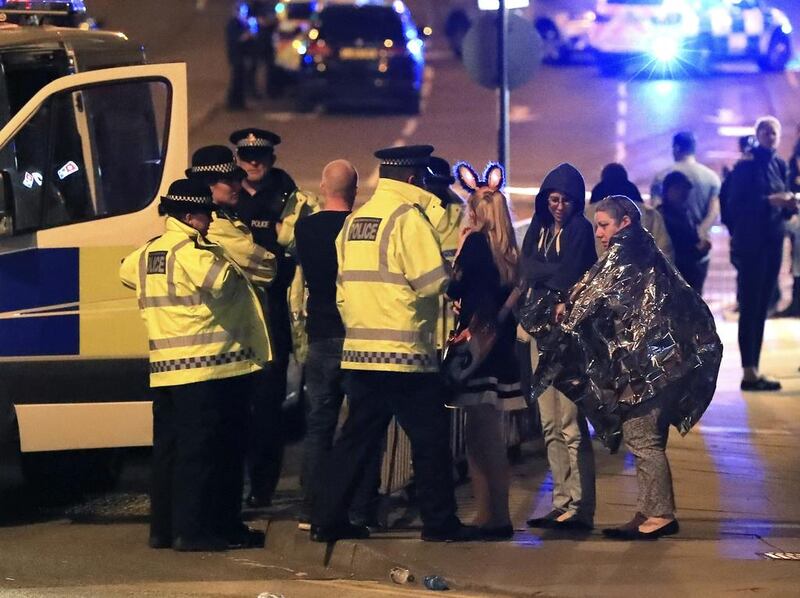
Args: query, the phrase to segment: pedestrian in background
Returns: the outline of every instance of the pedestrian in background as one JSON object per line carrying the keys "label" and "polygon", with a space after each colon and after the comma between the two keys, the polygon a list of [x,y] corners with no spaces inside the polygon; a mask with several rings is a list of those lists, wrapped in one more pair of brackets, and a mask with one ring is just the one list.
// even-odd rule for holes
{"label": "pedestrian in background", "polygon": [[781,389],[781,384],[762,375],[759,370],[760,357],[765,323],[770,302],[776,288],[782,258],[785,229],[785,221],[798,211],[789,187],[787,163],[776,154],[782,126],[774,116],[764,116],[755,123],[757,145],[752,148],[748,155],[737,163],[730,175],[730,193],[726,199],[729,227],[731,231],[731,260],[737,268],[737,292],[739,303],[739,331],[738,336],[743,374],[741,389],[747,391],[776,391]]}
{"label": "pedestrian in background", "polygon": [[[323,200],[322,210],[299,221],[296,228],[296,245],[299,262],[304,272],[308,289],[307,326],[309,345],[306,367],[306,395],[309,406],[306,435],[304,444],[301,482],[304,496],[304,512],[299,520],[302,528],[307,529],[316,492],[326,492],[320,485],[322,474],[320,468],[332,446],[344,396],[344,373],[341,366],[345,329],[336,302],[337,259],[335,241],[352,209],[358,191],[358,173],[351,163],[345,160],[335,160],[324,167],[320,188]],[[377,521],[378,488],[380,481],[381,451],[377,450],[369,457],[355,493],[350,511],[350,521],[361,526],[374,526]]]}
{"label": "pedestrian in background", "polygon": [[205,239],[215,206],[207,185],[197,181],[179,180],[171,184],[158,209],[166,216],[165,233],[141,247],[125,258],[119,271],[122,283],[136,292],[149,339],[150,385],[154,390],[153,411],[153,479],[151,498],[150,547],[189,551],[215,551],[229,548],[263,546],[264,533],[249,529],[241,520],[245,432],[247,428],[247,402],[253,377],[271,358],[268,333],[256,293],[239,267],[228,257],[223,248]]}
{"label": "pedestrian in background", "polygon": [[502,430],[501,412],[527,408],[520,386],[520,371],[515,352],[517,323],[507,302],[517,299],[518,265],[518,251],[506,197],[502,192],[504,173],[499,165],[490,166],[482,181],[468,164],[461,163],[457,170],[461,183],[470,194],[468,201],[468,221],[455,262],[454,275],[445,294],[460,305],[457,334],[475,325],[490,324],[497,327],[495,343],[483,362],[467,380],[449,404],[466,410],[466,440],[471,484],[477,505],[475,522],[485,540],[504,540],[514,537],[509,511],[510,470]]}
{"label": "pedestrian in background", "polygon": [[458,518],[453,485],[450,422],[439,374],[434,336],[440,296],[449,281],[449,267],[442,256],[433,223],[424,216],[430,205],[440,200],[422,188],[433,148],[425,145],[382,149],[375,154],[381,161],[379,182],[373,197],[351,215],[337,239],[338,283],[337,301],[346,331],[341,365],[347,372],[348,417],[325,465],[321,483],[326,491],[315,496],[310,539],[324,543],[347,537],[368,538],[369,529],[349,522],[348,513],[357,484],[375,453],[380,451],[388,425],[394,416],[409,437],[417,484],[417,496],[423,523],[422,539],[426,541],[462,541],[479,539],[476,529],[462,525]]}
{"label": "pedestrian in background", "polygon": [[[546,176],[536,197],[534,217],[523,242],[520,263],[521,276],[525,291],[522,308],[530,317],[520,314],[523,325],[533,337],[530,355],[532,371],[536,372],[542,342],[565,312],[570,288],[581,278],[597,259],[591,223],[584,216],[585,184],[581,173],[571,164],[561,164]],[[553,481],[552,508],[545,516],[529,519],[528,526],[581,531],[592,528],[595,509],[595,478],[594,455],[586,419],[580,408],[561,393],[550,387],[538,399],[545,444]]]}
{"label": "pedestrian in background", "polygon": [[248,505],[255,508],[269,506],[280,477],[284,443],[282,407],[287,395],[287,373],[292,346],[292,336],[288,300],[288,291],[295,274],[295,261],[286,249],[286,243],[279,243],[280,227],[288,204],[297,190],[295,183],[286,172],[274,166],[276,161],[274,149],[281,141],[279,135],[256,127],[236,131],[230,135],[230,141],[236,148],[237,164],[246,171],[237,208],[242,220],[250,229],[257,244],[277,257],[277,270],[275,278],[267,291],[261,295],[272,338],[273,360],[269,367],[259,376],[258,387],[252,406],[251,439],[248,455],[248,468],[250,480],[250,493],[247,499]]}
{"label": "pedestrian in background", "polygon": [[[693,133],[689,131],[682,131],[675,134],[672,141],[672,149],[674,164],[660,172],[655,178],[651,189],[651,193],[654,205],[663,200],[662,182],[665,176],[674,171],[681,172],[688,178],[692,185],[691,193],[687,202],[687,211],[691,224],[696,228],[698,236],[704,240],[710,240],[711,227],[716,223],[720,215],[720,202],[719,198],[721,187],[720,177],[712,170],[698,161],[696,157],[696,141]],[[705,274],[700,285],[702,288],[705,278]]]}
{"label": "pedestrian in background", "polygon": [[237,211],[241,189],[241,182],[246,176],[245,171],[236,165],[233,154],[227,147],[214,145],[200,148],[193,154],[190,168],[186,170],[187,178],[201,182],[209,187],[216,209],[213,213],[207,237],[211,241],[219,244],[225,249],[228,256],[236,262],[254,286],[264,288],[273,281],[276,271],[276,261],[274,255],[254,242],[252,233],[247,226],[239,217]]}
{"label": "pedestrian in background", "polygon": [[[787,223],[786,228],[791,241],[791,270],[793,281],[791,300],[788,306],[782,311],[777,313],[774,317],[800,317],[800,216],[794,215]],[[789,176],[789,190],[797,196],[800,192],[800,124],[797,128],[797,139],[788,162]]]}
{"label": "pedestrian in background", "polygon": [[[659,248],[671,261],[674,257],[672,244],[661,214],[653,207],[645,204],[638,189],[628,178],[628,173],[622,164],[616,163],[609,163],[601,170],[601,180],[592,190],[590,198],[590,204],[586,207],[585,216],[594,226],[594,210],[597,203],[606,197],[613,195],[624,195],[634,200],[642,215],[642,222],[645,229],[652,234]],[[600,242],[596,239],[595,248],[598,255],[604,253]]]}
{"label": "pedestrian in background", "polygon": [[226,25],[225,34],[227,55],[230,68],[230,80],[227,95],[227,110],[244,110],[247,106],[245,101],[247,70],[248,48],[253,39],[247,21],[248,11],[247,4],[240,2],[235,2],[232,9],[232,14]]}
{"label": "pedestrian in background", "polygon": [[673,263],[688,284],[702,296],[703,286],[709,268],[711,243],[706,239],[701,239],[691,222],[687,209],[687,204],[692,187],[690,180],[681,172],[675,171],[667,175],[662,182],[663,199],[658,209],[662,215],[674,249],[674,256]]}

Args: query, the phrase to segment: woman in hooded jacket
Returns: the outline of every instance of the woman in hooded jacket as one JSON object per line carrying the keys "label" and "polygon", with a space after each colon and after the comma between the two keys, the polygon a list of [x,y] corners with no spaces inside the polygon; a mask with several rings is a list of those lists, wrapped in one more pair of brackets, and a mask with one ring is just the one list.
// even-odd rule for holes
{"label": "woman in hooded jacket", "polygon": [[[592,224],[584,217],[585,185],[583,177],[575,167],[566,163],[558,166],[546,176],[535,201],[535,214],[523,243],[520,262],[523,291],[521,312],[525,330],[534,336],[531,342],[531,367],[536,371],[540,348],[546,349],[546,337],[551,327],[564,316],[569,290],[597,260]],[[538,398],[541,421],[553,483],[552,510],[545,515],[528,520],[530,527],[540,527],[584,531],[592,529],[595,507],[595,482],[594,457],[586,419],[576,404],[551,387]]]}

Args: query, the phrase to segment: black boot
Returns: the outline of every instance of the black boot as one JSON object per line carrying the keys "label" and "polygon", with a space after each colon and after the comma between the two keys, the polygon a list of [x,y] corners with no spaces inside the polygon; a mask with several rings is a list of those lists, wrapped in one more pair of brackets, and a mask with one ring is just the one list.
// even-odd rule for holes
{"label": "black boot", "polygon": [[800,317],[800,277],[794,277],[793,279],[792,298],[791,303],[783,310],[775,314],[775,318]]}

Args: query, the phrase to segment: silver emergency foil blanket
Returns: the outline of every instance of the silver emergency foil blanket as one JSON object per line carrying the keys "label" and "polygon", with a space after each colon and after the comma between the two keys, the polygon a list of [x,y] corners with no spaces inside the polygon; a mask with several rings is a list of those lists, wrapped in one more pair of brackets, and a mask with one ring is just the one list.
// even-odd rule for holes
{"label": "silver emergency foil blanket", "polygon": [[[602,427],[608,413],[623,418],[630,407],[658,397],[671,412],[673,424],[684,436],[702,416],[714,394],[723,351],[711,312],[700,296],[689,287],[657,248],[652,236],[635,224],[618,232],[608,250],[571,291],[571,307],[565,320],[559,325],[533,330],[542,356],[533,380],[532,399],[536,398],[552,385],[582,407],[595,428]],[[550,305],[542,305],[542,312],[551,312]]]}

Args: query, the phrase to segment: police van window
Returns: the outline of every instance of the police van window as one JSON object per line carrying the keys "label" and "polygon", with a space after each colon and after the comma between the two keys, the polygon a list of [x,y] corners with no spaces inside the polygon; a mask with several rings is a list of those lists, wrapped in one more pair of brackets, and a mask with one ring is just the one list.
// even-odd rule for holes
{"label": "police van window", "polygon": [[157,193],[162,175],[169,94],[168,83],[137,81],[105,84],[53,95],[13,139],[17,169],[10,173],[14,195],[15,231],[23,232],[138,211],[148,205]]}
{"label": "police van window", "polygon": [[2,55],[5,84],[8,96],[10,115],[14,115],[38,91],[47,84],[60,77],[69,74],[70,70],[66,53],[62,50],[56,50],[35,52],[27,51],[10,51]]}

